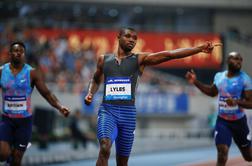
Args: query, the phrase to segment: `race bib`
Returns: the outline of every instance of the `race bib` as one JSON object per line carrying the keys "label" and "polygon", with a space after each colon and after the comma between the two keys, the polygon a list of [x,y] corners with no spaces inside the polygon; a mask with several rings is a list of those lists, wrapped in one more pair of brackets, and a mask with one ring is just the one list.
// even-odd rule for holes
{"label": "race bib", "polygon": [[27,110],[26,99],[26,97],[25,96],[21,96],[15,97],[17,96],[13,97],[15,96],[5,96],[4,101],[4,106],[5,110],[14,111],[22,111]]}
{"label": "race bib", "polygon": [[219,109],[224,113],[234,113],[239,110],[239,106],[237,105],[233,106],[229,106],[226,102],[227,97],[220,97],[219,102]]}
{"label": "race bib", "polygon": [[105,100],[130,100],[132,99],[131,90],[131,82],[130,78],[126,77],[108,77],[105,83]]}

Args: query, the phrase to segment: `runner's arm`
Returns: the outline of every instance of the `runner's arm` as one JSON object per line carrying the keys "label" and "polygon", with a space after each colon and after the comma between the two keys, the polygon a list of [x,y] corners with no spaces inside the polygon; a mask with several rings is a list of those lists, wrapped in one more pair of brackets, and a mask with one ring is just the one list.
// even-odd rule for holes
{"label": "runner's arm", "polygon": [[196,47],[186,48],[182,48],[174,50],[168,51],[163,51],[159,52],[140,55],[140,65],[145,65],[143,66],[151,65],[155,65],[174,59],[178,59],[187,57],[201,52],[210,53],[212,52],[213,48],[213,47],[212,43],[208,42],[207,42],[204,44]]}
{"label": "runner's arm", "polygon": [[101,55],[98,59],[96,70],[94,74],[92,80],[91,78],[90,83],[88,88],[88,92],[85,98],[85,102],[87,105],[91,104],[93,97],[93,96],[97,91],[98,90],[103,77],[103,67],[104,59],[104,55]]}
{"label": "runner's arm", "polygon": [[252,109],[252,90],[247,90],[243,93],[244,95],[242,96],[244,97],[238,100],[234,100],[236,99],[229,98],[226,100],[227,104],[233,106],[231,105],[236,105],[236,104],[240,106],[241,107],[248,109]]}
{"label": "runner's arm", "polygon": [[197,79],[195,72],[192,69],[190,72],[189,70],[186,74],[186,76],[185,76],[189,83],[193,84],[202,92],[207,95],[211,97],[215,97],[218,93],[218,90],[216,86],[215,85],[215,84],[210,85],[204,84],[198,80]]}
{"label": "runner's arm", "polygon": [[41,95],[47,100],[50,105],[57,109],[66,117],[67,117],[70,112],[69,109],[62,105],[61,104],[55,95],[49,90],[44,81],[42,78],[41,73],[37,70],[33,69],[35,70],[32,70],[30,74],[31,74],[32,85],[36,85],[35,86]]}
{"label": "runner's arm", "polygon": [[207,95],[211,97],[214,97],[218,95],[218,90],[216,86],[214,84],[210,85],[204,84],[198,80],[195,80],[194,85],[202,92]]}

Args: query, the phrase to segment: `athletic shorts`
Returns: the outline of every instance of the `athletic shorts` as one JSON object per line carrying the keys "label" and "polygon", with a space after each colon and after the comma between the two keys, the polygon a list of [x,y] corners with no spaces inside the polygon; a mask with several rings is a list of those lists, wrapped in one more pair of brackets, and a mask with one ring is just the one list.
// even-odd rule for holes
{"label": "athletic shorts", "polygon": [[2,115],[2,119],[0,122],[0,141],[4,141],[9,142],[10,145],[17,149],[21,151],[25,151],[29,142],[30,142],[32,133],[32,117],[22,118],[10,118],[6,116]]}
{"label": "athletic shorts", "polygon": [[251,139],[249,135],[249,130],[246,116],[245,116],[241,118],[241,119],[233,121],[229,121],[219,117],[218,116],[217,121],[215,129],[215,141],[216,145],[220,144],[224,144],[230,147],[232,140],[232,136],[234,140],[238,147],[242,147],[242,148],[246,147],[250,147],[251,143]]}
{"label": "athletic shorts", "polygon": [[113,144],[114,140],[115,142],[117,155],[122,156],[128,157],[130,154],[132,147],[134,139],[134,135],[136,126],[136,110],[135,106],[125,106],[106,104],[102,104],[100,107],[98,114],[97,136],[99,140],[99,141],[103,138],[109,138]]}

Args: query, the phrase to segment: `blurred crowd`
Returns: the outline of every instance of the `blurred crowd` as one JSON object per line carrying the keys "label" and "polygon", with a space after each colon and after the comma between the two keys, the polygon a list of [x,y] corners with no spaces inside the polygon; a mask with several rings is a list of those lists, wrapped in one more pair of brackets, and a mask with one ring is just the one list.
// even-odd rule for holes
{"label": "blurred crowd", "polygon": [[0,63],[2,64],[8,62],[8,51],[10,43],[16,40],[24,42],[26,47],[26,58],[28,63],[40,70],[44,77],[47,82],[51,82],[56,83],[59,91],[72,91],[73,93],[77,93],[81,91],[88,82],[91,74],[94,69],[96,56],[92,48],[82,49],[78,51],[72,50],[68,45],[66,38],[62,37],[57,38],[49,39],[45,41],[40,41],[37,37],[32,34],[24,32],[30,31],[25,27],[21,29],[14,24],[14,25],[7,24],[4,28],[2,32],[0,33],[1,37],[0,58],[1,56]]}
{"label": "blurred crowd", "polygon": [[[8,51],[10,43],[16,40],[23,41],[26,46],[26,56],[27,62],[36,68],[40,69],[47,83],[53,83],[49,87],[56,91],[75,93],[80,94],[83,89],[87,89],[91,76],[92,76],[96,66],[96,52],[92,45],[78,49],[71,48],[69,41],[64,34],[54,38],[42,39],[35,35],[37,34],[29,33],[38,28],[55,29],[53,28],[66,30],[73,28],[106,28],[106,24],[110,29],[115,27],[115,25],[128,24],[138,28],[137,24],[134,24],[135,21],[143,26],[148,24],[141,24],[141,17],[143,13],[147,14],[149,12],[143,10],[141,7],[127,7],[127,12],[131,13],[133,17],[126,15],[121,15],[121,10],[117,5],[117,8],[110,7],[109,9],[98,5],[97,6],[64,3],[60,5],[56,3],[42,2],[35,3],[35,2],[26,3],[22,1],[17,1],[14,3],[0,2],[0,19],[2,20],[0,23],[0,66],[8,61]],[[141,79],[141,91],[146,91],[151,89],[155,91],[163,91],[181,89],[178,85],[171,88],[166,87],[176,84],[184,84],[184,80],[171,76],[164,72],[163,73],[150,67],[147,72],[145,72]],[[163,19],[166,17],[161,17],[158,19]],[[138,27],[147,29],[147,27]],[[156,88],[148,88],[151,86]]]}
{"label": "blurred crowd", "polygon": [[[68,39],[64,36],[60,36],[55,38],[49,38],[42,40],[32,33],[26,33],[33,30],[29,27],[24,27],[20,28],[18,24],[14,24],[11,21],[5,25],[0,33],[1,39],[0,44],[0,63],[1,65],[9,61],[8,51],[10,43],[16,40],[24,42],[26,47],[26,57],[27,63],[31,64],[34,67],[39,69],[43,75],[47,83],[52,83],[53,87],[55,91],[77,93],[81,93],[83,89],[86,89],[96,67],[96,59],[97,57],[95,49],[91,45],[87,48],[81,47],[83,48],[77,50],[72,48],[69,43]],[[148,89],[148,86],[163,85],[172,83],[172,80],[165,77],[159,77],[160,75],[153,69],[149,69],[143,76],[141,80],[143,84],[142,89]],[[159,86],[159,90],[163,88]],[[147,87],[143,88],[145,84]]]}

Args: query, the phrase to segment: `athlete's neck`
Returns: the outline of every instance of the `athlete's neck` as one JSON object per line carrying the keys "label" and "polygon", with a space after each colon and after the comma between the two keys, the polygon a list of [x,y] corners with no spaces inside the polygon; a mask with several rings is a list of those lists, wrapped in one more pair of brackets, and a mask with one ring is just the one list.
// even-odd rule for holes
{"label": "athlete's neck", "polygon": [[119,49],[117,54],[115,56],[120,59],[127,57],[132,55],[132,52],[131,51],[127,52],[123,51],[125,50]]}
{"label": "athlete's neck", "polygon": [[11,62],[10,65],[11,70],[15,71],[13,70],[17,71],[21,70],[23,68],[24,64],[25,63],[15,63]]}
{"label": "athlete's neck", "polygon": [[229,78],[237,76],[240,72],[240,70],[235,71],[229,70],[228,69],[227,77],[229,77]]}

